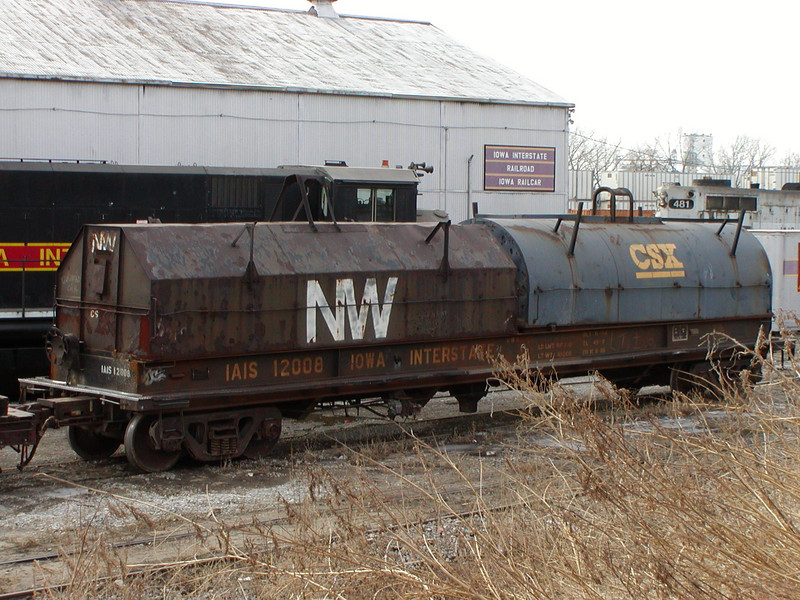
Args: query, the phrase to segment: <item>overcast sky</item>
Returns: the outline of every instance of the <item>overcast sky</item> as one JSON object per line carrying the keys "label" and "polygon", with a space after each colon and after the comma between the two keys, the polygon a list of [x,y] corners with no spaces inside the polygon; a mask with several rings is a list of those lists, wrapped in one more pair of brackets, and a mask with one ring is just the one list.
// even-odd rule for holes
{"label": "overcast sky", "polygon": [[[729,143],[738,135],[746,135],[776,147],[776,160],[789,152],[800,153],[800,72],[798,34],[800,23],[800,3],[795,0],[763,0],[757,2],[738,0],[671,0],[659,3],[636,0],[491,0],[486,2],[449,0],[340,0],[333,5],[338,13],[428,21],[468,46],[503,63],[576,105],[573,127],[630,147],[668,136],[677,141],[678,132],[713,134],[715,147]],[[226,3],[306,10],[310,5],[307,0],[230,0]]]}

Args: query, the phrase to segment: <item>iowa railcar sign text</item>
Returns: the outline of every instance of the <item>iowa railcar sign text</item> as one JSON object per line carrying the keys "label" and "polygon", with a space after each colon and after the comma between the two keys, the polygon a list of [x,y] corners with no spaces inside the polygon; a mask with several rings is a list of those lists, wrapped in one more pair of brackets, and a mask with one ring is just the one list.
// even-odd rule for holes
{"label": "iowa railcar sign text", "polygon": [[488,191],[547,191],[551,192],[555,190],[555,147],[533,147],[485,145],[484,150],[484,189]]}

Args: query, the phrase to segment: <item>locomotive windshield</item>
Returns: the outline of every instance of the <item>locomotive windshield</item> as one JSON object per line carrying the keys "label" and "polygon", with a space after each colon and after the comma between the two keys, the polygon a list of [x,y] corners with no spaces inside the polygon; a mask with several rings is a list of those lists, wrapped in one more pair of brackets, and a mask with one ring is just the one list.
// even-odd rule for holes
{"label": "locomotive windshield", "polygon": [[356,209],[355,220],[360,221],[391,222],[395,220],[395,195],[393,189],[377,188],[358,188],[356,191]]}

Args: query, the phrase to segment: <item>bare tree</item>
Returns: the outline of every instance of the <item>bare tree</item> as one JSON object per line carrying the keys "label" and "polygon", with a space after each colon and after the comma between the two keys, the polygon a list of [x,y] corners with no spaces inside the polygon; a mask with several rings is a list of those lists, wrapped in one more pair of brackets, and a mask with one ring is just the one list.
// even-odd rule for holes
{"label": "bare tree", "polygon": [[714,169],[716,174],[730,176],[734,187],[741,187],[744,183],[747,176],[756,169],[765,167],[774,154],[775,150],[771,145],[763,143],[759,140],[741,134],[727,147],[720,148],[715,154],[715,160]]}
{"label": "bare tree", "polygon": [[800,153],[794,152],[789,152],[779,161],[779,165],[791,169],[795,169],[800,168]]}
{"label": "bare tree", "polygon": [[620,161],[619,156],[620,142],[609,142],[605,137],[597,138],[593,132],[584,132],[577,130],[570,132],[569,143],[569,170],[586,170],[592,173],[593,186],[600,187],[600,173],[617,169]]}
{"label": "bare tree", "polygon": [[656,171],[679,172],[678,166],[679,162],[678,154],[675,149],[665,146],[660,138],[656,138],[652,143],[638,145],[629,151],[624,157],[621,164],[622,168],[629,171],[652,172]]}
{"label": "bare tree", "polygon": [[696,149],[691,146],[692,136],[684,135],[679,129],[675,143],[671,136],[657,137],[650,143],[639,145],[628,152],[622,160],[622,168],[632,171],[661,172],[679,173],[696,172],[706,166],[699,162],[700,158]]}

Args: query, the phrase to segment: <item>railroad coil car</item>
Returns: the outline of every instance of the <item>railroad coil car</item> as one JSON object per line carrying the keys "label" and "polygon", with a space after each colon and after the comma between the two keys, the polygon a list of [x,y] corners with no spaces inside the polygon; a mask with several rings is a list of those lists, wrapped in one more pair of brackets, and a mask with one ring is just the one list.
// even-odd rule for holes
{"label": "railroad coil car", "polygon": [[[612,220],[578,215],[557,218],[477,219],[461,225],[268,223],[197,225],[90,225],[83,228],[59,267],[55,325],[48,337],[51,376],[20,380],[25,404],[8,408],[0,419],[0,444],[18,449],[25,464],[46,428],[68,426],[70,443],[79,455],[90,460],[110,455],[123,443],[129,461],[143,472],[170,469],[183,452],[203,461],[266,453],[279,438],[282,418],[302,417],[322,403],[343,402],[352,405],[380,397],[394,414],[410,414],[440,390],[449,390],[463,412],[475,411],[493,368],[490,357],[527,355],[530,368],[561,376],[597,370],[626,388],[669,383],[679,389],[708,374],[706,334],[721,333],[752,347],[762,327],[769,327],[771,271],[763,248],[748,231],[706,223],[665,223],[655,219]],[[733,360],[728,365],[734,371],[745,366]]]}

